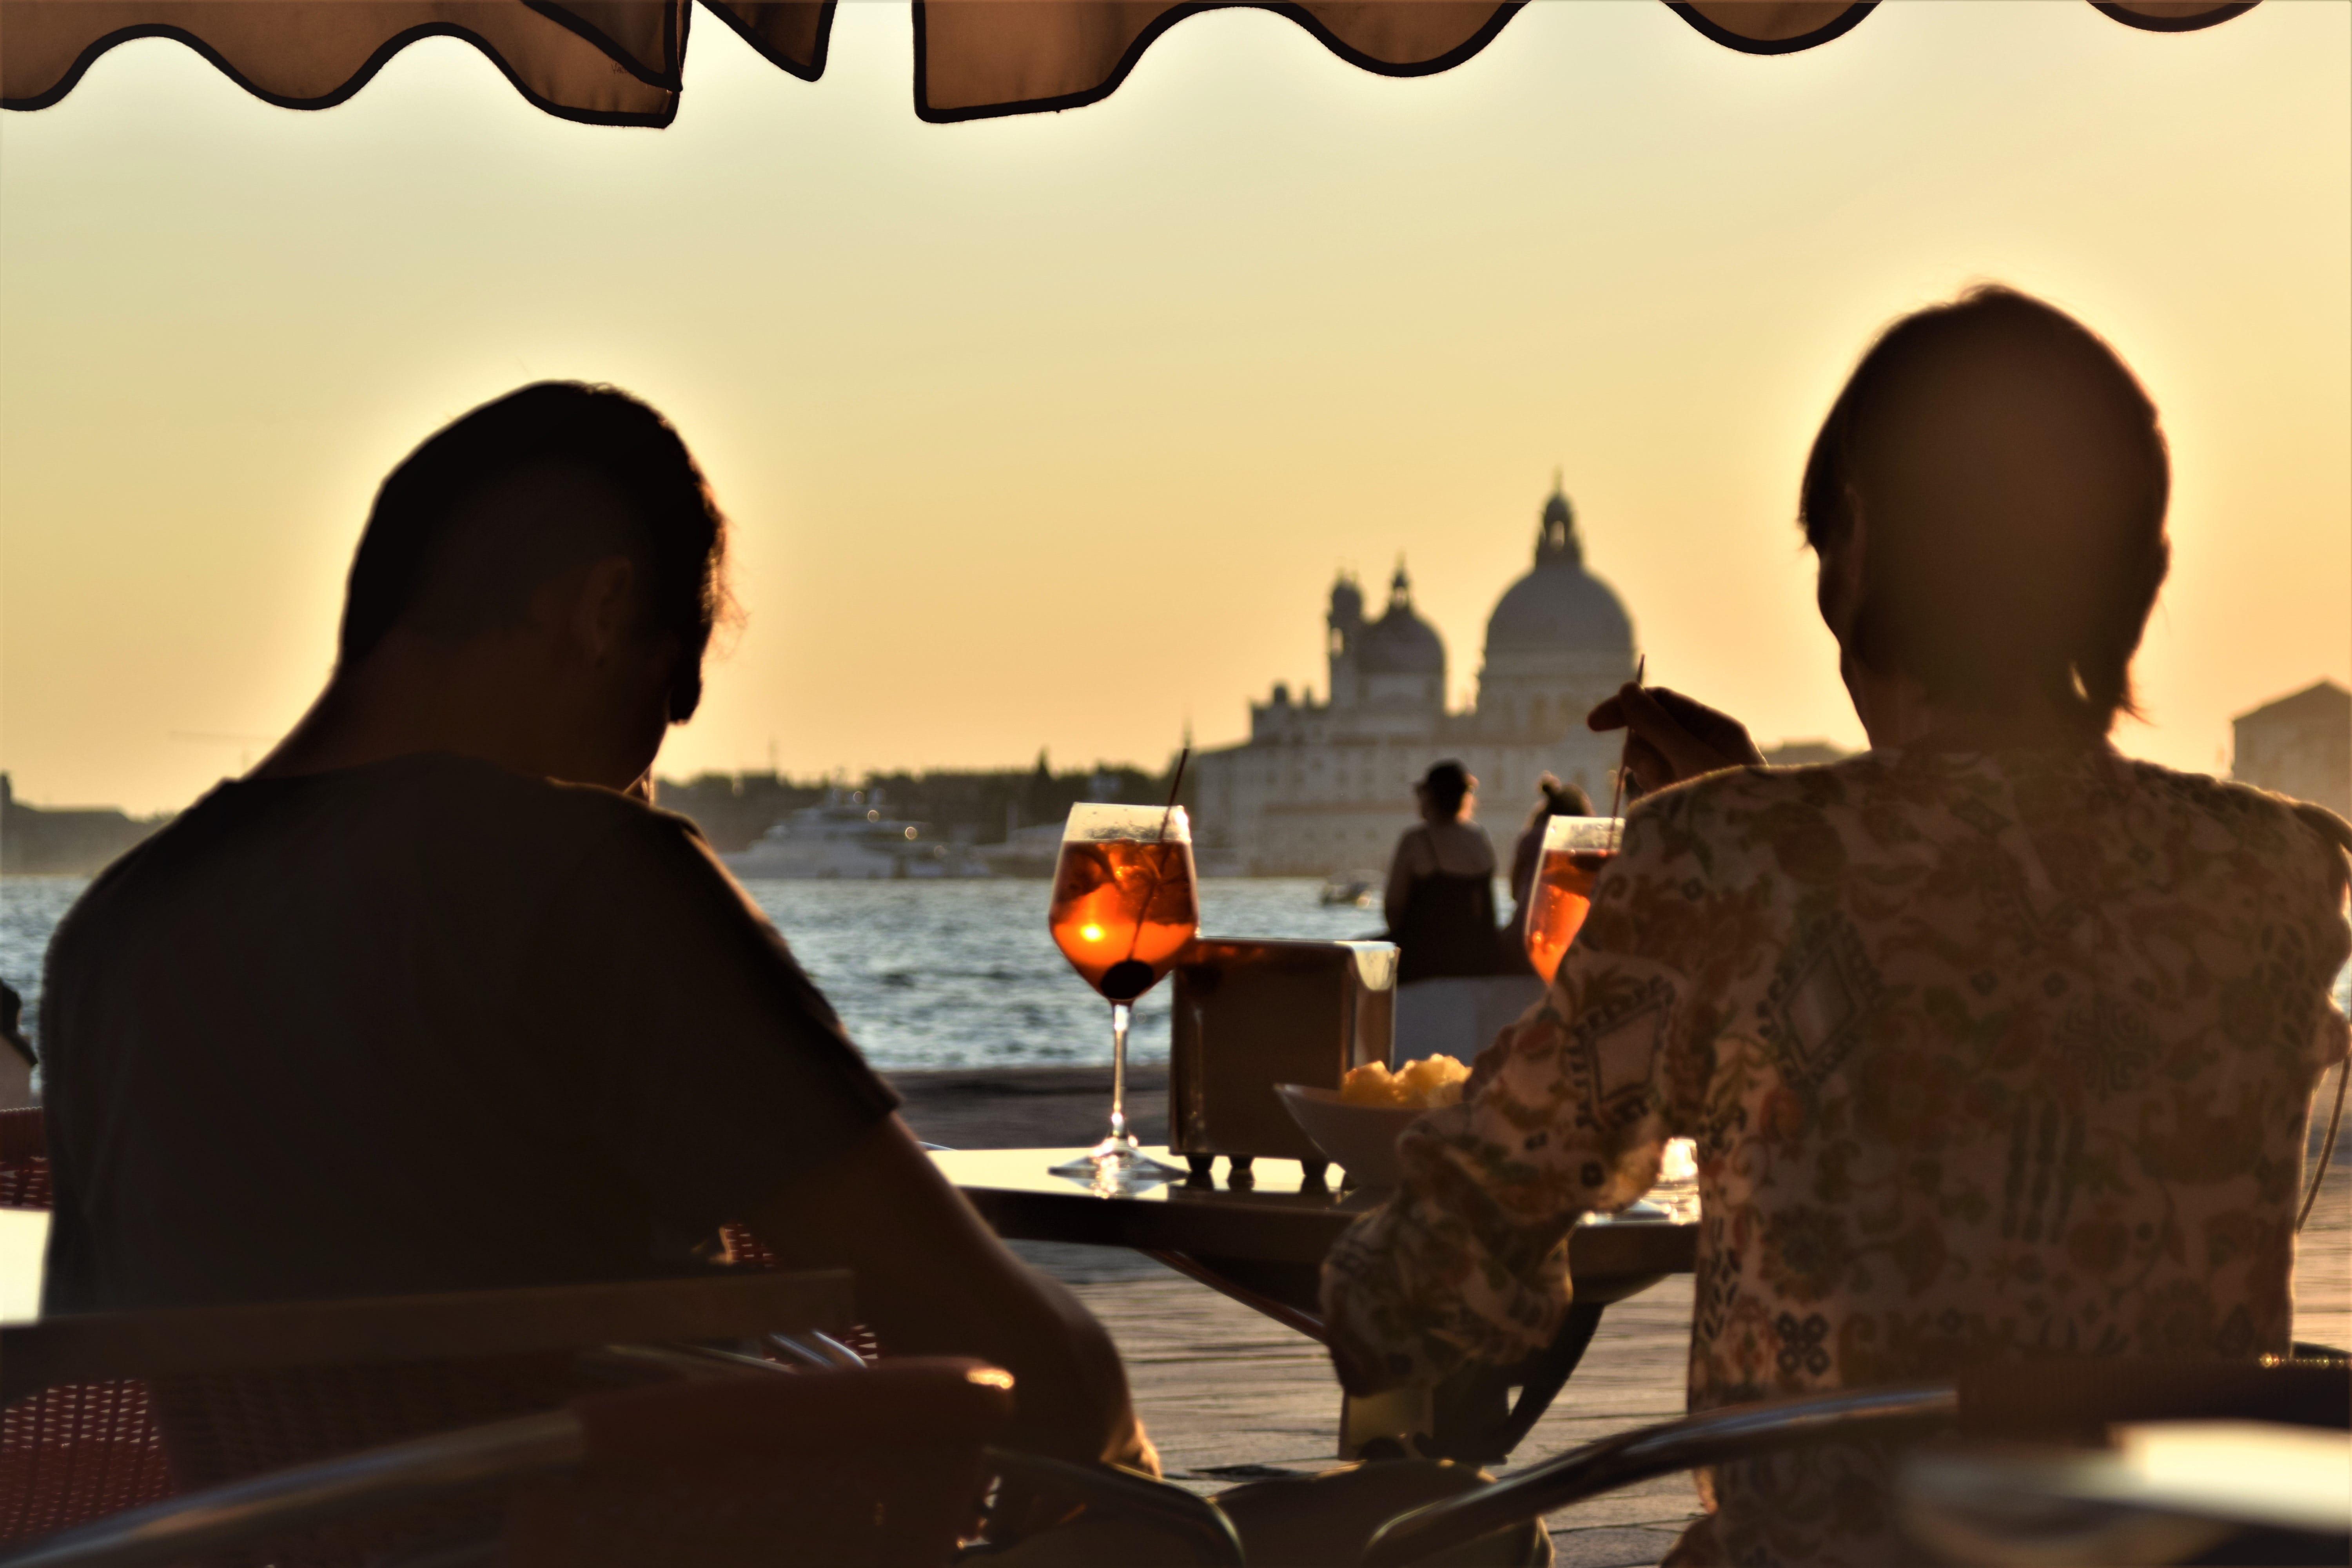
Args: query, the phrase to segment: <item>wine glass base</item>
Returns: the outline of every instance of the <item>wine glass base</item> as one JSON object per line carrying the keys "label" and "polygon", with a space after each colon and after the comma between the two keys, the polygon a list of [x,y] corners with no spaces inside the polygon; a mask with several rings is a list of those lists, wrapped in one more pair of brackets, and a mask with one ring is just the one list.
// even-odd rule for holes
{"label": "wine glass base", "polygon": [[1134,1188],[1185,1180],[1189,1172],[1156,1161],[1144,1154],[1132,1137],[1108,1137],[1080,1158],[1049,1168],[1049,1173],[1086,1182],[1101,1188]]}

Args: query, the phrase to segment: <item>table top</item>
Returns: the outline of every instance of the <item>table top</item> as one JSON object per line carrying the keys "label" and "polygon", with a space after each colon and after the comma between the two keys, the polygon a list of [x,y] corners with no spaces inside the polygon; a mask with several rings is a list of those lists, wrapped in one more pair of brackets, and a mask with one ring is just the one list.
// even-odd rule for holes
{"label": "table top", "polygon": [[[1176,1181],[1121,1194],[1099,1194],[1079,1181],[1053,1174],[1049,1167],[1082,1155],[1083,1149],[934,1151],[935,1163],[1001,1234],[1010,1238],[1059,1241],[1295,1264],[1318,1264],[1340,1234],[1384,1194],[1307,1185],[1299,1162],[1270,1158],[1255,1160],[1249,1186],[1234,1187],[1222,1162],[1213,1180]],[[1664,1219],[1601,1220],[1579,1226],[1571,1240],[1570,1267],[1580,1300],[1613,1300],[1612,1284],[1642,1288],[1664,1274],[1692,1271],[1697,1225]],[[1145,1152],[1181,1169],[1183,1159],[1160,1146]]]}

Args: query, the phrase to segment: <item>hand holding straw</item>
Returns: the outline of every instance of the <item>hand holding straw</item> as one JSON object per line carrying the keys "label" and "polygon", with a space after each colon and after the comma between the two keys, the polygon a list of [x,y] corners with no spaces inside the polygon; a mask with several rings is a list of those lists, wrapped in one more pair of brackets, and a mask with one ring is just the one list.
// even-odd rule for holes
{"label": "hand holding straw", "polygon": [[[1621,750],[1620,764],[1616,773],[1609,815],[1611,825],[1608,848],[1612,854],[1616,847],[1621,819],[1619,810],[1623,793],[1625,774],[1634,730],[1629,721],[1625,726],[1625,739]],[[1646,670],[1646,653],[1638,658],[1634,682],[1637,689],[1641,686]]]}

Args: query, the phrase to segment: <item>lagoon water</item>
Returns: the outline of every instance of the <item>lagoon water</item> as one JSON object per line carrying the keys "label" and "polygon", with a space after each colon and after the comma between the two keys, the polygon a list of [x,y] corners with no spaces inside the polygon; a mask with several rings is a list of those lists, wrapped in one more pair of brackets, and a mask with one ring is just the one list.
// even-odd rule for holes
{"label": "lagoon water", "polygon": [[[1108,1009],[1064,962],[1046,931],[1047,882],[1032,880],[866,882],[754,880],[745,884],[841,1014],[855,1039],[878,1067],[898,1069],[1107,1063],[1109,1057]],[[1210,879],[1201,888],[1204,931],[1216,935],[1334,939],[1373,935],[1383,924],[1379,910],[1318,905],[1318,882],[1306,879]],[[34,877],[0,879],[0,975],[28,998],[28,1020],[36,1020],[41,959],[54,927],[87,883],[83,879]],[[1143,998],[1129,1047],[1138,1060],[1165,1059],[1169,1047],[1168,985]],[[2339,1003],[2352,1003],[2352,966],[2336,985]],[[1498,886],[1497,907],[1507,909],[1507,894]]]}
{"label": "lagoon water", "polygon": [[[1103,1063],[1109,1058],[1108,1008],[1072,971],[1046,933],[1047,882],[1034,880],[860,882],[753,880],[746,888],[786,937],[872,1061],[887,1069]],[[1318,906],[1315,879],[1212,879],[1200,889],[1205,932],[1234,936],[1342,938],[1373,935],[1383,924],[1379,910]],[[52,931],[87,883],[84,879],[30,877],[0,880],[0,975],[28,998],[28,1018],[36,1022],[41,963]],[[1169,1047],[1168,985],[1143,998],[1129,1047],[1138,1060],[1164,1059]]]}

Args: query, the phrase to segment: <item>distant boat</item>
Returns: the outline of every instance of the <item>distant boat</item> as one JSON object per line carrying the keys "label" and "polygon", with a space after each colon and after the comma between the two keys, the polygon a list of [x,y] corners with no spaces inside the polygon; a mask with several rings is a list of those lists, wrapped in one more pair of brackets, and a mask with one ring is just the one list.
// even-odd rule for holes
{"label": "distant boat", "polygon": [[885,816],[878,805],[866,805],[861,792],[846,800],[835,799],[792,813],[743,850],[719,855],[720,860],[737,878],[757,879],[887,879],[987,877],[992,873],[962,848],[932,837],[929,824]]}
{"label": "distant boat", "polygon": [[1378,871],[1359,870],[1332,874],[1324,881],[1318,900],[1323,906],[1349,906],[1363,909],[1379,908],[1384,893],[1384,879]]}

